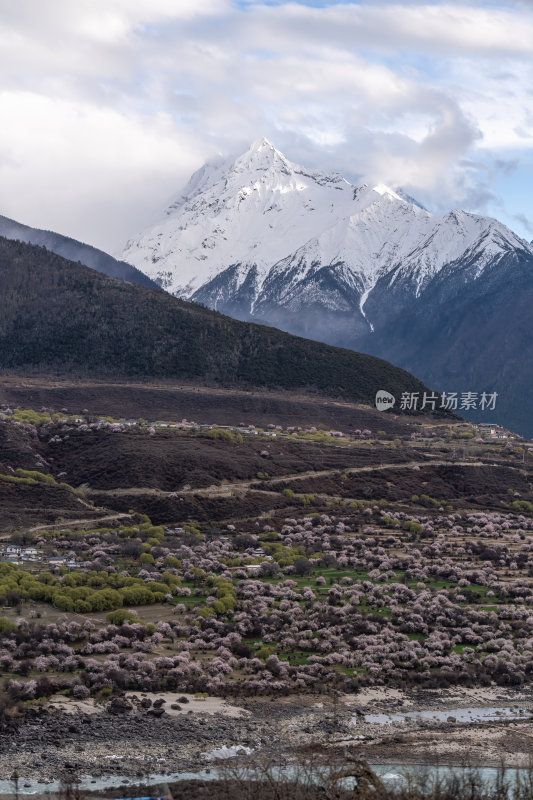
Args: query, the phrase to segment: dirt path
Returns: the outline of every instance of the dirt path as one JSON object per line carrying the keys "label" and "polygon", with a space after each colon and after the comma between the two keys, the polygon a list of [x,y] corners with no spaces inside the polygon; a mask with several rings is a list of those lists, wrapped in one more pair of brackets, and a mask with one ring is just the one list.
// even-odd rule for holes
{"label": "dirt path", "polygon": [[30,533],[47,530],[76,527],[79,525],[84,525],[88,524],[96,526],[109,521],[126,518],[131,519],[132,515],[127,513],[119,513],[111,515],[106,515],[101,517],[97,517],[71,520],[67,519],[59,523],[46,524],[32,527],[28,529]]}
{"label": "dirt path", "polygon": [[[257,478],[247,480],[210,486],[202,488],[167,491],[158,488],[140,487],[108,489],[107,490],[87,488],[84,493],[89,497],[93,494],[116,496],[122,496],[149,495],[165,497],[197,496],[210,497],[220,497],[244,494],[259,482]],[[415,467],[434,466],[444,466],[452,463],[456,466],[491,467],[483,462],[463,461],[452,462],[444,460],[432,460],[430,461],[412,461],[403,463],[385,464],[348,468],[337,468],[328,470],[314,471],[313,470],[271,478],[264,482],[264,486],[257,491],[270,491],[270,487],[283,483],[309,479],[324,478],[340,473],[350,475],[389,469],[411,469]]]}

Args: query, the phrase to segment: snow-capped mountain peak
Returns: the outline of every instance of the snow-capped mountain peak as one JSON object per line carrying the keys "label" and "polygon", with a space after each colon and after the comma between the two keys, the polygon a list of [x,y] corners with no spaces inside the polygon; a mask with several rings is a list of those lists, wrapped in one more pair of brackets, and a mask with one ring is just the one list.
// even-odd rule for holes
{"label": "snow-capped mountain peak", "polygon": [[386,185],[382,183],[378,183],[372,187],[372,191],[373,191],[380,195],[387,195],[392,198],[398,200],[406,202],[405,200],[392,189]]}
{"label": "snow-capped mountain peak", "polygon": [[131,263],[142,263],[144,271],[173,293],[187,297],[229,266],[237,263],[255,269],[261,277],[275,263],[307,241],[311,232],[325,228],[335,220],[340,207],[347,215],[353,203],[353,187],[339,175],[329,175],[292,164],[265,139],[257,139],[245,153],[234,159],[218,160],[206,165],[195,173],[180,194],[164,213],[162,221],[127,243],[123,256]]}
{"label": "snow-capped mountain peak", "polygon": [[268,169],[275,165],[279,167],[286,166],[290,169],[290,164],[282,153],[273,146],[265,137],[261,137],[253,142],[245,153],[236,158],[234,162],[234,169],[245,169],[249,168],[256,170]]}
{"label": "snow-capped mountain peak", "polygon": [[314,338],[339,339],[320,328],[319,319],[327,319],[334,327],[342,316],[352,333],[372,331],[381,312],[376,299],[386,290],[398,298],[419,297],[443,269],[456,269],[468,260],[472,281],[481,275],[486,268],[511,251],[526,250],[533,256],[532,247],[496,220],[454,209],[443,216],[433,215],[406,194],[381,183],[355,186],[336,173],[329,174],[292,163],[265,138],[259,138],[238,158],[217,158],[199,169],[155,225],[128,242],[120,258],[140,268],[169,291],[242,318],[258,318],[300,333],[303,326],[292,321],[308,317]]}

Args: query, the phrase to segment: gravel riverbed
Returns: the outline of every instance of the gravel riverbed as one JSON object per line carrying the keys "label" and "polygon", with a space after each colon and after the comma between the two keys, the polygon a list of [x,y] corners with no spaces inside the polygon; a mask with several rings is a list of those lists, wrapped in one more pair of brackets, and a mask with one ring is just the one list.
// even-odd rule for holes
{"label": "gravel riverbed", "polygon": [[[500,691],[485,695],[455,696],[451,693],[409,695],[382,690],[337,698],[311,696],[231,701],[226,702],[212,697],[205,704],[192,698],[143,696],[117,698],[103,706],[64,704],[29,707],[0,732],[0,779],[9,779],[16,769],[22,787],[27,780],[56,780],[65,770],[76,776],[116,776],[141,779],[148,774],[171,774],[197,771],[218,763],[216,751],[233,752],[240,746],[252,752],[251,759],[265,752],[279,753],[279,758],[314,749],[318,755],[345,748],[358,752],[371,763],[424,763],[461,764],[468,760],[481,766],[498,766],[503,757],[510,766],[526,766],[533,758],[533,695],[529,692]],[[501,708],[494,720],[465,722],[453,715],[452,710],[471,708]],[[431,710],[445,711],[434,720],[414,718],[394,719],[386,724],[365,721],[365,717]],[[509,719],[503,710],[514,707],[516,714]]]}

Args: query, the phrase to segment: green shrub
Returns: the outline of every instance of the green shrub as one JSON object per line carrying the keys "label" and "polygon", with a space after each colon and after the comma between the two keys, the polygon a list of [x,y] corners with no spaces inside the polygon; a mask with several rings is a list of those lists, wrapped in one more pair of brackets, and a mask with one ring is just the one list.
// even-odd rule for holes
{"label": "green shrub", "polygon": [[225,605],[222,601],[217,599],[218,600],[216,600],[212,602],[210,607],[214,610],[217,616],[223,615],[226,611],[227,610]]}
{"label": "green shrub", "polygon": [[510,505],[511,508],[517,511],[524,512],[533,512],[533,505],[531,502],[522,500],[514,500]]}
{"label": "green shrub", "polygon": [[235,441],[235,436],[231,431],[223,429],[217,428],[213,428],[206,433],[205,436],[210,439],[231,442]]}
{"label": "green shrub", "polygon": [[196,611],[197,616],[204,618],[215,616],[216,612],[215,611],[212,607],[208,606],[199,607]]}
{"label": "green shrub", "polygon": [[15,623],[5,617],[0,617],[0,633],[9,633],[17,629],[17,627]]}
{"label": "green shrub", "polygon": [[116,609],[118,610],[110,612],[106,615],[106,621],[111,624],[116,625],[121,625],[125,622],[138,622],[139,620],[137,616],[131,612],[123,608]]}
{"label": "green shrub", "polygon": [[53,605],[57,608],[63,611],[69,612],[74,610],[74,602],[71,597],[65,594],[57,592],[53,595],[52,600]]}
{"label": "green shrub", "polygon": [[27,470],[19,468],[15,470],[15,474],[19,476],[32,479],[36,481],[45,483],[56,484],[56,479],[51,475],[42,473],[38,471],[34,470]]}
{"label": "green shrub", "polygon": [[422,533],[424,529],[422,524],[409,520],[405,520],[407,521],[403,521],[401,526],[403,530],[404,530],[416,533]]}
{"label": "green shrub", "polygon": [[38,482],[35,479],[12,475],[8,475],[0,474],[0,480],[11,483],[15,484],[24,485],[37,485]]}
{"label": "green shrub", "polygon": [[165,566],[170,567],[176,569],[181,569],[182,565],[181,561],[177,558],[174,556],[169,555],[165,558],[164,562]]}

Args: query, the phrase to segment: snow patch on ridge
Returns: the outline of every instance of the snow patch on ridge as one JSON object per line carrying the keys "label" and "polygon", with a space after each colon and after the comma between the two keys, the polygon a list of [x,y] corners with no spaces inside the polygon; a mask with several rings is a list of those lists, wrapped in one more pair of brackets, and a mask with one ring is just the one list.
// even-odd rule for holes
{"label": "snow patch on ridge", "polygon": [[360,312],[368,323],[370,327],[371,332],[374,332],[374,327],[372,323],[368,319],[364,311],[364,306],[369,295],[373,287],[372,287],[365,290],[362,294],[360,299],[359,308]]}

